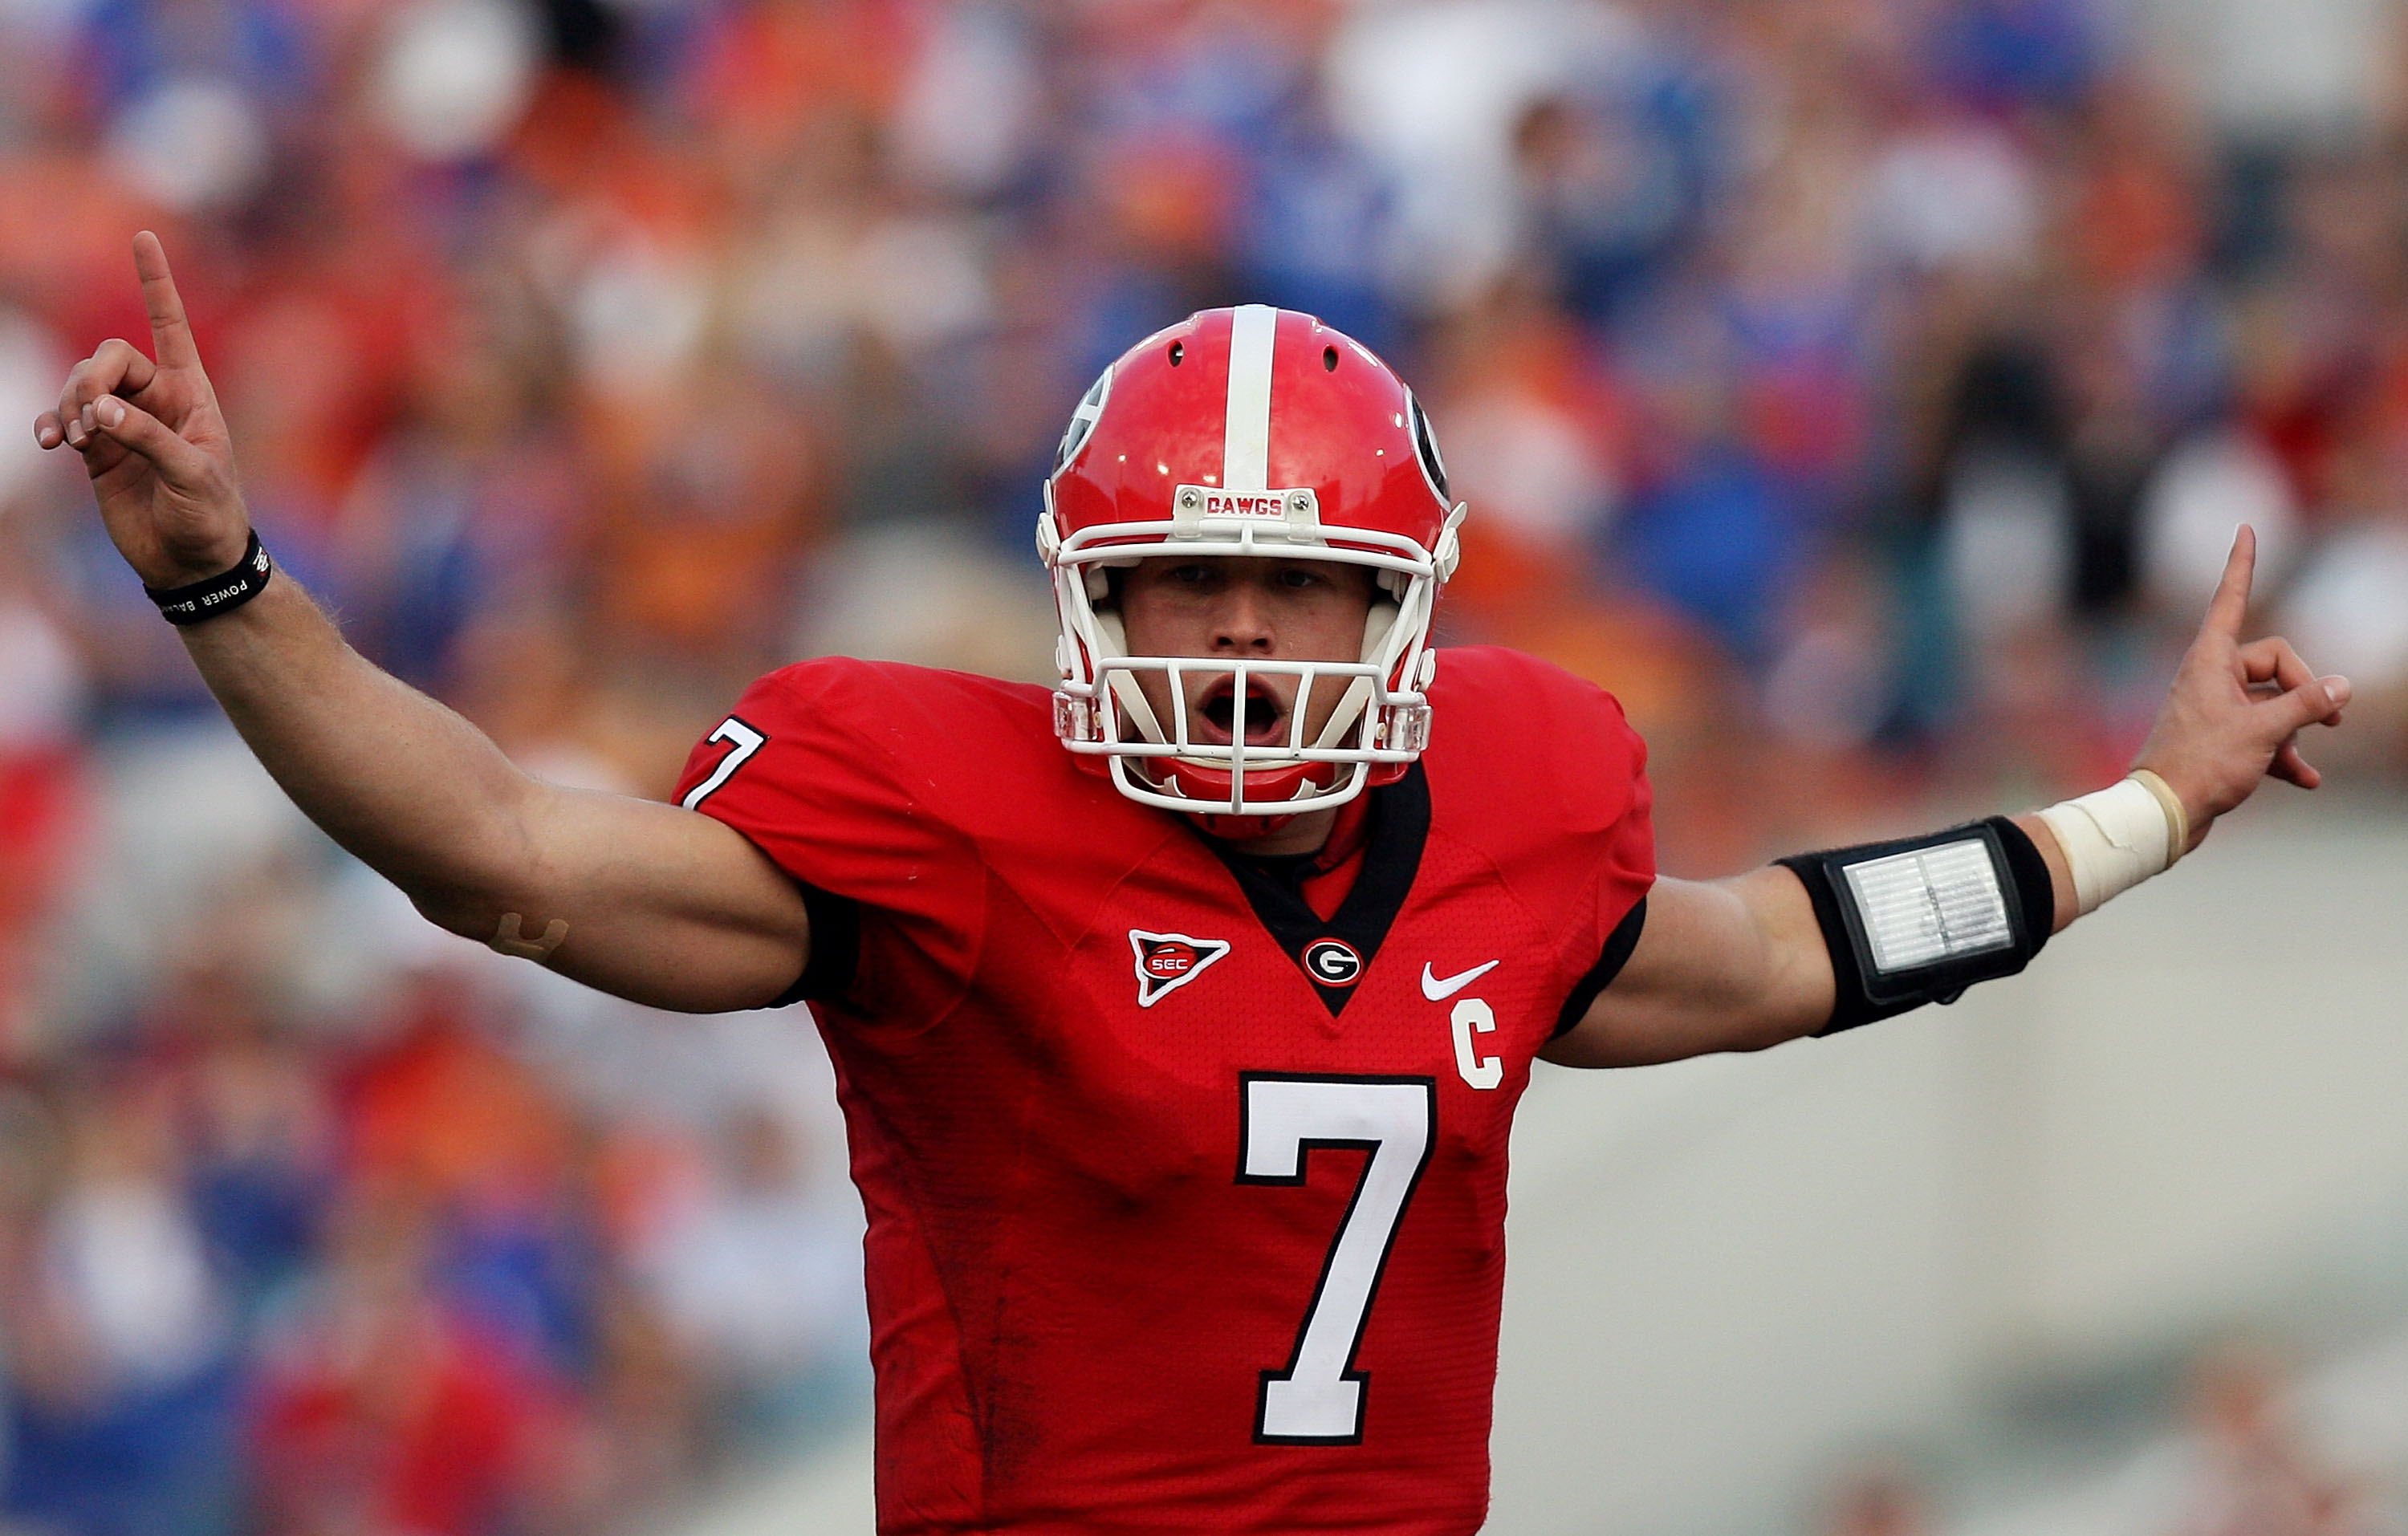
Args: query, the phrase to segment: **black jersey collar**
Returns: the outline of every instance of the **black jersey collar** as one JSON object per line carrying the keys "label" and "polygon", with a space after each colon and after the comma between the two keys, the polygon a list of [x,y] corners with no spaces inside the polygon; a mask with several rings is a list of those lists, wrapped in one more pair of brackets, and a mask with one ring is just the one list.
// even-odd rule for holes
{"label": "black jersey collar", "polygon": [[[1369,792],[1369,820],[1360,873],[1336,913],[1325,923],[1301,894],[1300,878],[1311,860],[1280,860],[1276,870],[1216,840],[1205,840],[1230,872],[1269,936],[1294,959],[1335,1018],[1354,992],[1403,906],[1417,873],[1430,824],[1430,799],[1424,768],[1416,762],[1397,783]],[[1354,956],[1353,975],[1336,985],[1326,978],[1347,969],[1346,954]]]}

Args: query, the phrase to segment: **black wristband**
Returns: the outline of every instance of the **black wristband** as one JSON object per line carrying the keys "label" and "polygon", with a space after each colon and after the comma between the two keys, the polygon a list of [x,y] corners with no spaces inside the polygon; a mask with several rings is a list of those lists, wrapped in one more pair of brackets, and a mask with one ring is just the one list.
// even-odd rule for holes
{"label": "black wristband", "polygon": [[144,590],[169,623],[180,626],[193,625],[241,607],[264,590],[275,567],[254,530],[251,533],[243,557],[234,567],[219,576],[172,589],[157,589],[145,585]]}
{"label": "black wristband", "polygon": [[[2007,817],[1997,817],[1929,836],[1793,856],[1775,861],[1792,869],[1804,883],[1830,955],[1836,985],[1833,1012],[1818,1034],[1836,1033],[1934,1002],[1952,1002],[1971,983],[2018,973],[2045,944],[2053,926],[2054,891],[2046,864],[2027,835]],[[1884,968],[1878,955],[1872,921],[1862,908],[1846,871],[1895,856],[1979,845],[1994,885],[1988,939],[1962,948],[1942,941],[1930,955]]]}

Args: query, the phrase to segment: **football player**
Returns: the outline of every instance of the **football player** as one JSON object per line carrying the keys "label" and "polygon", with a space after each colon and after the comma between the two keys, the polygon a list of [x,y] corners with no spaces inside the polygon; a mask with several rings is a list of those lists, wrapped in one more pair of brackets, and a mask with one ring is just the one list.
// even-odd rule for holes
{"label": "football player", "polygon": [[1058,689],[844,658],[806,662],[762,678],[696,749],[674,806],[561,789],[527,777],[464,720],[368,665],[259,546],[236,480],[229,442],[160,245],[136,240],[155,355],[114,339],[75,367],[36,439],[81,453],[110,534],[261,760],[306,811],[445,927],[644,1004],[707,1012],[810,999],[835,1062],[863,1199],[876,1369],[880,1529],[884,1532],[1474,1531],[1485,1513],[1510,1122],[1535,1059],[1601,1068],[1750,1049],[1866,1023],[2021,969],[2057,928],[2183,854],[2269,773],[2314,788],[2294,733],[2339,718],[2348,684],[2315,675],[2280,639],[2239,640],[2253,555],[2245,530],[2131,778],[2067,804],[1885,844],[1824,852],[1710,883],[1656,874],[1641,743],[1607,695],[1525,655],[1427,643],[1463,514],[1414,395],[1374,354],[1306,316],[1253,306],[1204,312],[1132,348],[1080,402],[1049,479],[1037,538],[1061,612]]}

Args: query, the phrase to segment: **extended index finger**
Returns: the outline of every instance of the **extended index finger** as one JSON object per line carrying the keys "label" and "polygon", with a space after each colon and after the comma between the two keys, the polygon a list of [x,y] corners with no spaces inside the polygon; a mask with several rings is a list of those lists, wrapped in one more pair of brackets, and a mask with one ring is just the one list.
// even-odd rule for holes
{"label": "extended index finger", "polygon": [[162,244],[154,233],[145,230],[136,236],[134,245],[135,263],[152,335],[156,361],[161,367],[198,367],[199,354]]}
{"label": "extended index finger", "polygon": [[2203,620],[2202,632],[2217,632],[2237,643],[2247,608],[2253,576],[2256,549],[2255,530],[2245,523],[2237,528],[2236,537],[2217,587]]}

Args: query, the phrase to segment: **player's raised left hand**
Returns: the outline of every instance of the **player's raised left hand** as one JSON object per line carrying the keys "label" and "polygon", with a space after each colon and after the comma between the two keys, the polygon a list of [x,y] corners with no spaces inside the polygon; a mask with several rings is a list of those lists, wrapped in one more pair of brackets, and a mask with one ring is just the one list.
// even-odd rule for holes
{"label": "player's raised left hand", "polygon": [[2311,725],[2337,725],[2352,691],[2345,677],[2315,675],[2286,639],[2270,637],[2243,643],[2240,637],[2250,594],[2256,552],[2254,529],[2241,526],[2216,591],[2134,766],[2157,772],[2180,797],[2188,815],[2191,847],[2202,840],[2214,818],[2243,803],[2267,775],[2313,790],[2322,776],[2298,751],[2296,733]]}

